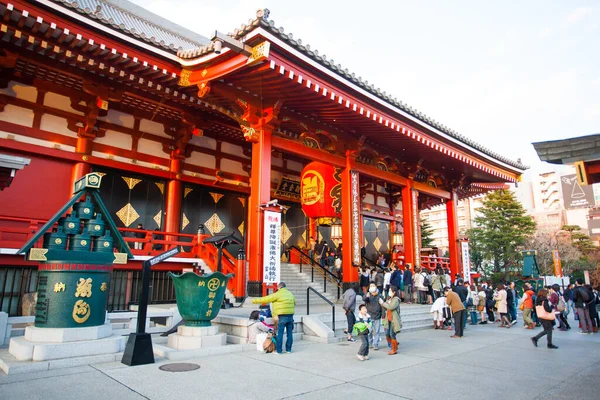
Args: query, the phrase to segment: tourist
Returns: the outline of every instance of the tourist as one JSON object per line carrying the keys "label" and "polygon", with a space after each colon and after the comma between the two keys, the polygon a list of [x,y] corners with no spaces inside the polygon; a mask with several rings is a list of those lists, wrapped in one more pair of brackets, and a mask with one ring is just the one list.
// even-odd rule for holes
{"label": "tourist", "polygon": [[[393,268],[393,272],[391,272],[390,277],[390,279],[388,283],[390,286],[394,286],[400,289],[402,284],[403,278],[403,272],[397,264],[394,264],[392,268]],[[387,287],[386,290],[389,290],[389,287]]]}
{"label": "tourist", "polygon": [[565,317],[567,317],[567,319],[572,309],[574,313],[573,292],[573,284],[569,284],[565,290],[564,289],[563,296],[565,303],[566,301]]}
{"label": "tourist", "polygon": [[248,326],[248,338],[247,336],[248,343],[256,344],[256,339],[257,335],[261,332],[266,333],[273,330],[273,327],[265,323],[263,318],[260,315],[260,311],[255,310],[250,313],[249,320],[252,322]]}
{"label": "tourist", "polygon": [[[138,241],[134,242],[134,248],[142,251],[144,243],[141,241]],[[144,239],[146,235],[146,233],[144,232],[135,232],[134,235],[137,239]],[[144,228],[142,224],[140,224],[142,223],[138,224],[136,229],[140,230],[144,230]]]}
{"label": "tourist", "polygon": [[444,287],[448,286],[448,287],[452,286],[452,282],[450,270],[446,268],[444,271],[444,283],[445,283]]}
{"label": "tourist", "polygon": [[383,269],[386,265],[386,260],[384,255],[382,254],[384,253],[379,253],[378,259],[376,260],[376,264],[379,268]]}
{"label": "tourist", "polygon": [[372,325],[369,334],[369,340],[370,346],[377,350],[379,349],[381,325],[382,313],[382,308],[379,303],[379,299],[383,299],[382,295],[374,284],[370,284],[368,293],[364,296],[364,301],[367,308],[367,311],[371,317]]}
{"label": "tourist", "polygon": [[350,284],[352,285],[344,292],[343,297],[343,306],[344,312],[347,318],[347,329],[344,331],[347,335],[347,339],[350,343],[355,341],[352,337],[352,332],[356,319],[354,314],[356,307],[356,294],[357,290],[354,284]]}
{"label": "tourist", "polygon": [[507,293],[504,284],[497,284],[497,291],[494,296],[494,300],[496,301],[497,311],[499,313],[501,324],[499,327],[503,327],[510,328],[512,324],[509,319],[508,311],[507,298]]}
{"label": "tourist", "polygon": [[488,319],[488,321],[492,323],[495,322],[495,318],[494,313],[495,302],[493,298],[495,292],[489,285],[486,291],[486,311]]}
{"label": "tourist", "polygon": [[442,329],[445,321],[444,312],[444,308],[447,307],[446,301],[446,297],[444,296],[442,290],[442,295],[435,300],[430,310],[433,317],[433,323],[434,329]]}
{"label": "tourist", "polygon": [[538,291],[535,306],[536,304],[536,312],[539,319],[540,320],[544,330],[537,335],[531,338],[532,343],[537,348],[539,339],[546,335],[547,335],[547,348],[552,349],[558,349],[558,347],[552,344],[552,333],[555,316],[547,298],[548,292],[545,288]]}
{"label": "tourist", "polygon": [[415,274],[413,278],[414,287],[417,293],[417,304],[425,304],[426,298],[427,289],[424,285],[424,275],[421,271],[421,269],[417,267],[415,270]]}
{"label": "tourist", "polygon": [[455,279],[452,285],[452,287],[454,287],[459,285],[463,286],[462,285],[464,281],[462,274],[458,273],[457,273],[455,277]]}
{"label": "tourist", "polygon": [[549,301],[557,317],[559,324],[559,331],[567,331],[570,327],[566,318],[564,312],[566,305],[562,296],[560,292],[560,286],[557,284],[553,284],[549,291],[550,295],[549,297]]}
{"label": "tourist", "polygon": [[405,303],[410,304],[412,303],[413,289],[413,278],[411,268],[411,264],[406,262],[403,276],[404,288],[404,297]]}
{"label": "tourist", "polygon": [[481,321],[478,323],[481,325],[487,324],[486,315],[486,303],[487,297],[485,289],[483,286],[479,286],[478,289],[478,298],[479,296],[477,310],[478,310]]}
{"label": "tourist", "polygon": [[389,290],[390,283],[392,275],[392,273],[389,268],[385,268],[384,277],[383,290],[385,291]]}
{"label": "tourist", "polygon": [[574,298],[575,308],[579,317],[579,319],[581,326],[581,330],[577,333],[584,334],[591,334],[593,331],[593,326],[591,320],[589,309],[589,303],[593,300],[593,296],[584,286],[584,280],[580,278],[576,280],[574,292]]}
{"label": "tourist", "polygon": [[591,295],[592,295],[592,299],[589,304],[589,311],[590,317],[592,324],[592,332],[598,332],[599,323],[598,312],[597,308],[598,300],[597,292],[595,292],[591,285],[586,285],[586,288]]}
{"label": "tourist", "polygon": [[517,293],[515,289],[515,283],[511,281],[507,283],[506,287],[507,295],[507,305],[508,311],[510,318],[512,326],[517,323],[517,311],[518,297]]}
{"label": "tourist", "polygon": [[527,329],[532,329],[536,326],[532,318],[532,314],[534,307],[534,292],[529,284],[526,284],[524,288],[523,300],[522,307],[522,311],[524,323]]}
{"label": "tourist", "polygon": [[[464,281],[461,279],[456,280],[456,284],[452,290],[458,295],[465,309],[467,308],[468,289],[465,285]],[[462,329],[463,331],[466,327],[467,314],[465,310],[461,315],[463,317],[462,324]],[[460,322],[455,319],[455,323]]]}
{"label": "tourist", "polygon": [[467,303],[467,311],[470,315],[471,321],[470,325],[477,325],[477,319],[478,312],[477,308],[479,303],[479,296],[477,291],[474,285],[470,285],[468,292]]}
{"label": "tourist", "polygon": [[[153,242],[159,240],[164,240],[164,235],[162,235],[160,230],[157,228],[156,228],[152,235],[152,238]],[[152,248],[152,250],[158,251],[163,250],[163,245],[158,243],[153,243]]]}
{"label": "tourist", "polygon": [[383,288],[384,290],[384,284],[385,278],[383,270],[380,266],[376,270],[375,276],[373,282],[377,287],[380,293],[384,293]]}
{"label": "tourist", "polygon": [[273,317],[277,319],[277,335],[276,348],[277,354],[282,354],[283,333],[286,332],[286,339],[285,352],[291,354],[293,342],[293,330],[295,307],[296,301],[294,296],[286,287],[286,285],[283,281],[277,284],[277,291],[270,295],[251,300],[253,304],[259,304],[272,303],[272,309]]}
{"label": "tourist", "polygon": [[446,286],[448,286],[445,281],[445,277],[441,268],[437,268],[435,272],[436,273],[432,276],[432,280],[431,284],[433,292],[433,299],[434,301],[441,296],[443,288]]}
{"label": "tourist", "polygon": [[366,267],[362,267],[361,270],[359,278],[359,283],[363,294],[366,294],[370,283],[370,273],[368,268]]}
{"label": "tourist", "polygon": [[464,318],[463,315],[465,312],[465,307],[458,294],[452,290],[447,286],[444,290],[444,294],[446,297],[446,303],[450,308],[452,312],[455,323],[455,333],[451,338],[459,338],[463,337],[463,330],[464,326],[462,322]]}
{"label": "tourist", "polygon": [[336,255],[335,257],[334,266],[335,270],[334,273],[336,277],[341,278],[342,264],[342,260],[340,256]]}
{"label": "tourist", "polygon": [[357,358],[361,361],[368,360],[369,346],[369,341],[368,337],[371,329],[372,329],[372,323],[371,318],[367,311],[365,304],[361,304],[359,308],[358,318],[353,327],[353,333],[361,338],[361,345],[357,354]]}
{"label": "tourist", "polygon": [[316,242],[313,236],[310,236],[309,242],[308,245],[309,256],[311,260],[314,260],[316,246]]}
{"label": "tourist", "polygon": [[383,316],[383,321],[386,332],[386,339],[389,345],[391,343],[391,351],[387,354],[392,355],[397,354],[398,348],[397,334],[400,333],[402,327],[402,323],[400,311],[400,297],[399,290],[396,286],[391,286],[388,293],[388,298],[385,302],[381,297],[379,300],[380,305],[385,309]]}

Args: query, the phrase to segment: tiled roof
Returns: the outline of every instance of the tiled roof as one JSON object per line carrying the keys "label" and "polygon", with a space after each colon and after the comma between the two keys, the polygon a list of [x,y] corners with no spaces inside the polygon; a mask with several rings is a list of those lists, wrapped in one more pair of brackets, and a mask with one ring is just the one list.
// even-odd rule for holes
{"label": "tiled roof", "polygon": [[52,0],[53,2],[70,8],[87,17],[105,25],[125,33],[135,38],[140,39],[158,48],[175,52],[179,49],[202,46],[209,43],[209,39],[195,33],[126,0]]}
{"label": "tiled roof", "polygon": [[557,140],[533,143],[534,148],[541,160],[554,164],[558,164],[565,163],[564,159],[585,159],[589,157],[594,157],[600,154],[600,133],[585,136],[570,138],[562,140]]}
{"label": "tiled roof", "polygon": [[[481,152],[513,167],[523,170],[529,168],[520,162],[511,160],[483,146],[451,129],[412,107],[400,101],[385,92],[359,77],[331,59],[327,59],[327,55],[320,55],[317,49],[311,49],[310,45],[303,43],[301,39],[295,39],[292,33],[285,33],[284,27],[276,27],[274,20],[268,20],[270,12],[268,9],[258,10],[255,19],[249,20],[247,24],[243,24],[228,35],[239,40],[253,30],[260,26],[294,48],[298,50],[318,63],[357,85],[390,104],[397,107],[433,127]],[[181,50],[177,52],[178,56],[184,59],[191,59],[199,57],[214,51],[213,42],[187,50]]]}

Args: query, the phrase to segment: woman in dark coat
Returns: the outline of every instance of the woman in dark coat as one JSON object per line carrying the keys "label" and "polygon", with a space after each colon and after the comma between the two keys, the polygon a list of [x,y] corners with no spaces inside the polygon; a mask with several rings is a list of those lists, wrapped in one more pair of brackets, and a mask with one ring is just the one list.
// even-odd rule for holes
{"label": "woman in dark coat", "polygon": [[536,303],[535,303],[539,321],[540,321],[544,330],[534,337],[531,338],[532,343],[537,347],[539,339],[546,335],[547,335],[547,347],[550,349],[558,349],[558,347],[552,344],[552,333],[555,316],[552,307],[549,303],[548,298],[548,290],[542,289],[537,293]]}

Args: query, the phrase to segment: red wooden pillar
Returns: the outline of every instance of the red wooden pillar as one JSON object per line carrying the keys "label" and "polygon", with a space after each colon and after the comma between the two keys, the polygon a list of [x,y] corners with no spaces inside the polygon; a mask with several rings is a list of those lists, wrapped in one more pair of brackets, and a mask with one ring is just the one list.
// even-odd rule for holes
{"label": "red wooden pillar", "polygon": [[[179,233],[180,229],[181,208],[182,196],[182,184],[179,178],[182,165],[182,159],[171,156],[170,171],[174,177],[168,182],[165,206],[165,218],[164,231],[167,232]],[[177,237],[167,237],[166,240],[177,240]]]}
{"label": "red wooden pillar", "polygon": [[403,223],[404,245],[404,260],[405,264],[409,262],[414,269],[415,265],[414,243],[413,220],[412,191],[409,180],[406,186],[402,188],[402,203]]}
{"label": "red wooden pillar", "polygon": [[264,126],[260,133],[253,138],[252,145],[251,191],[249,200],[248,213],[248,218],[249,224],[247,232],[247,257],[249,265],[248,282],[247,289],[248,295],[253,297],[262,296],[263,264],[263,213],[260,206],[270,201],[271,165],[271,135],[272,129]]}
{"label": "red wooden pillar", "polygon": [[460,272],[459,253],[458,223],[457,218],[457,197],[455,192],[453,192],[451,199],[446,201],[447,222],[448,230],[449,256],[450,260],[450,268],[453,281],[456,275],[456,274]]}
{"label": "red wooden pillar", "polygon": [[307,239],[307,247],[310,243],[310,237],[313,237],[315,241],[318,241],[317,224],[315,219],[311,218],[309,218],[309,236]]}
{"label": "red wooden pillar", "polygon": [[78,137],[75,152],[82,155],[82,162],[76,163],[73,167],[72,173],[70,190],[69,197],[71,197],[74,185],[74,183],[82,177],[91,172],[91,166],[86,162],[87,156],[91,154],[93,141],[89,138],[83,137]]}
{"label": "red wooden pillar", "polygon": [[[353,161],[351,157],[351,152],[347,150],[346,159],[346,167],[342,174],[342,264],[342,282],[344,291],[349,288],[352,283],[358,282],[358,268],[361,264],[355,265],[353,261],[353,201],[354,197],[352,191],[352,167]],[[360,254],[360,245],[358,250]]]}

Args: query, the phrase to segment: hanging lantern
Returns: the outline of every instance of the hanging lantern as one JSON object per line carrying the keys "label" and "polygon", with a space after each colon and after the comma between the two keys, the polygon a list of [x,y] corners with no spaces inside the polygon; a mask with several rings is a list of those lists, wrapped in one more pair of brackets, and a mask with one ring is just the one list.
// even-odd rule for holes
{"label": "hanging lantern", "polygon": [[331,234],[330,236],[333,241],[338,241],[342,239],[342,225],[340,224],[334,224],[332,225],[331,226]]}
{"label": "hanging lantern", "polygon": [[392,245],[395,246],[403,246],[403,234],[398,232],[396,232],[392,234]]}
{"label": "hanging lantern", "polygon": [[[336,168],[331,165],[319,162],[310,162],[303,170],[301,176],[301,196],[302,208],[308,218],[317,219],[318,225],[335,225],[340,223],[342,194],[341,177],[342,169]],[[341,236],[341,225],[340,227],[340,238]]]}

